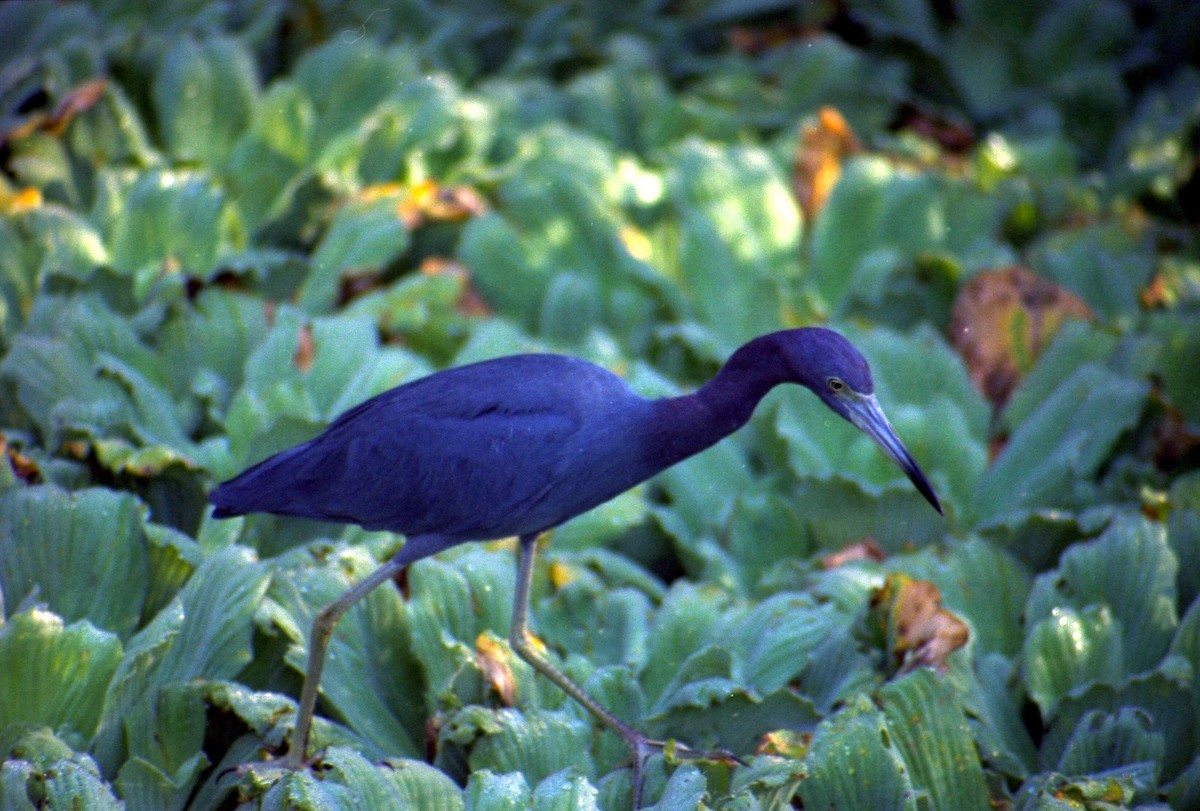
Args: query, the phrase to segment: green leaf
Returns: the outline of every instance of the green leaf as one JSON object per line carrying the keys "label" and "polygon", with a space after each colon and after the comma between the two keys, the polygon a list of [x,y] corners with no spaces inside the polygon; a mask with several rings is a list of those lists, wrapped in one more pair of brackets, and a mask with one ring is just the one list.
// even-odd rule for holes
{"label": "green leaf", "polygon": [[180,285],[180,271],[200,276],[210,275],[233,241],[226,219],[226,194],[204,172],[181,172],[151,171],[139,175],[124,192],[119,214],[109,226],[112,263],[117,272],[134,277],[141,298],[150,294],[153,285],[161,280],[171,280]]}
{"label": "green leaf", "polygon": [[539,782],[548,776],[569,768],[577,769],[584,774],[591,773],[592,765],[590,753],[591,731],[588,724],[558,712],[539,712],[524,714],[508,709],[492,710],[472,705],[450,716],[440,730],[443,747],[451,742],[469,748],[468,764],[472,772],[486,769],[496,772],[521,772],[530,780]]}
{"label": "green leaf", "polygon": [[[1065,774],[1093,774],[1143,763],[1155,764],[1151,771],[1157,772],[1157,764],[1161,762],[1164,751],[1163,734],[1152,731],[1151,720],[1143,710],[1133,707],[1123,707],[1113,716],[1098,710],[1089,711],[1083,715],[1067,742],[1056,769]],[[1158,776],[1156,772],[1144,788],[1150,789],[1158,784]]]}
{"label": "green leaf", "polygon": [[973,538],[953,547],[945,567],[939,566],[928,578],[937,584],[946,607],[969,620],[976,650],[982,652],[994,651],[1007,656],[1017,655],[1023,644],[1022,622],[1026,619],[1025,608],[1031,585],[1029,574],[1012,556],[990,543]]}
{"label": "green leaf", "polygon": [[229,153],[234,142],[249,125],[258,96],[257,78],[251,55],[240,40],[226,37],[212,37],[198,41],[190,37],[181,37],[168,49],[154,78],[152,92],[160,130],[174,158],[184,162],[196,162],[206,165],[220,165]]}
{"label": "green leaf", "polygon": [[1153,334],[1161,338],[1163,344],[1155,367],[1161,376],[1164,393],[1173,405],[1179,408],[1191,423],[1200,423],[1200,407],[1194,394],[1200,387],[1200,375],[1193,361],[1200,353],[1200,319],[1178,312],[1156,314],[1149,319],[1148,326]]}
{"label": "green leaf", "polygon": [[1108,319],[1117,319],[1138,309],[1140,292],[1150,280],[1154,265],[1146,260],[1151,254],[1150,233],[1141,234],[1110,223],[1085,228],[1051,232],[1036,244],[1031,251],[1031,264],[1038,273],[1058,283],[1079,296]]}
{"label": "green leaf", "polygon": [[354,131],[377,105],[411,78],[422,74],[412,53],[398,48],[388,52],[371,38],[335,38],[307,52],[296,65],[293,74],[295,83],[311,101],[316,115],[313,137],[314,152],[319,153],[340,137]]}
{"label": "green leaf", "polygon": [[708,585],[700,585],[681,579],[674,583],[663,599],[654,618],[647,646],[655,654],[647,659],[641,678],[647,694],[654,701],[670,692],[672,684],[678,685],[677,678],[685,662],[715,636],[725,614],[735,605],[727,593]]}
{"label": "green leaf", "polygon": [[[94,270],[110,261],[109,253],[104,244],[102,236],[93,223],[71,210],[54,206],[42,206],[27,214],[27,225],[39,260],[37,266],[39,280],[45,280],[51,275],[61,275],[85,282],[91,277]],[[26,301],[26,308],[32,302]]]}
{"label": "green leaf", "polygon": [[918,808],[916,792],[909,769],[893,735],[887,718],[864,697],[860,697],[844,709],[821,722],[815,733],[805,761],[808,776],[800,783],[797,793],[806,810],[825,811],[853,808],[914,811]]}
{"label": "green leaf", "polygon": [[817,724],[819,716],[811,701],[785,687],[770,693],[760,693],[732,679],[720,676],[696,677],[700,674],[686,674],[678,689],[664,692],[650,720],[654,727],[694,747],[720,747],[736,753],[752,753],[765,733],[781,729],[809,730]]}
{"label": "green leaf", "polygon": [[465,227],[457,251],[457,257],[464,265],[473,269],[474,278],[486,300],[499,311],[526,324],[533,324],[538,313],[538,304],[543,298],[551,277],[550,269],[536,266],[527,253],[518,229],[496,211],[471,219]]}
{"label": "green leaf", "polygon": [[409,234],[396,209],[397,202],[393,197],[366,202],[348,202],[338,211],[312,256],[311,270],[301,288],[298,305],[313,314],[329,311],[336,302],[341,276],[352,272],[381,271],[401,256],[409,247]]}
{"label": "green leaf", "polygon": [[760,755],[753,758],[748,768],[739,769],[734,773],[730,793],[732,801],[729,806],[717,806],[723,808],[741,808],[736,803],[740,800],[748,800],[758,804],[747,807],[773,811],[791,808],[798,788],[808,776],[806,760]]}
{"label": "green leaf", "polygon": [[1113,684],[1126,673],[1119,635],[1120,629],[1115,627],[1111,611],[1105,606],[1094,606],[1080,612],[1066,607],[1053,609],[1048,617],[1033,624],[1027,636],[1023,655],[1025,683],[1033,700],[1038,704],[1044,717],[1052,716],[1062,698],[1078,686],[1099,682]]}
{"label": "green leaf", "polygon": [[184,618],[179,637],[164,657],[158,677],[161,685],[198,678],[227,679],[237,674],[251,659],[250,639],[253,614],[267,589],[269,576],[264,566],[256,561],[254,555],[244,547],[227,547],[202,562],[179,595]]}
{"label": "green leaf", "polygon": [[[708,795],[708,788],[706,778],[695,765],[686,762],[672,773],[657,803],[647,807],[647,811],[669,811],[673,809],[700,808]],[[564,806],[564,811],[569,807]]]}
{"label": "green leaf", "polygon": [[611,665],[640,666],[648,657],[647,639],[652,609],[648,597],[639,591],[627,588],[613,588],[585,577],[576,569],[560,563],[553,576],[567,581],[550,598],[538,602],[536,609],[538,630],[555,646],[583,654],[596,666]]}
{"label": "green leaf", "polygon": [[308,164],[313,148],[316,113],[312,100],[292,81],[281,80],[272,84],[262,96],[254,111],[254,119],[249,129],[243,133],[233,148],[228,160],[231,185],[236,192],[238,208],[244,219],[247,231],[254,233],[268,220],[283,216],[292,205],[299,189],[313,170]]}
{"label": "green leaf", "polygon": [[466,807],[467,811],[527,811],[533,801],[529,787],[523,775],[515,772],[505,773],[497,773],[485,769],[471,773],[465,792]]}
{"label": "green leaf", "polygon": [[783,325],[784,286],[793,281],[799,272],[796,260],[801,230],[799,213],[786,185],[764,153],[750,148],[725,149],[687,140],[675,161],[667,184],[679,217],[677,257],[669,272],[681,281],[683,290],[698,314],[727,344],[734,345]]}
{"label": "green leaf", "polygon": [[460,811],[465,808],[461,791],[446,774],[419,760],[392,758],[379,765],[372,764],[360,754],[342,747],[334,747],[326,752],[322,760],[329,770],[327,780],[338,782],[348,787],[347,799],[353,802],[356,807],[382,808],[394,805],[403,808],[433,808]]}
{"label": "green leaf", "polygon": [[1178,561],[1168,545],[1163,526],[1139,517],[1115,520],[1096,541],[1077,544],[1063,554],[1058,570],[1038,577],[1025,611],[1027,621],[1036,622],[1067,606],[1082,610],[1088,607],[1103,605],[1109,608],[1117,631],[1118,656],[1129,675],[1146,671],[1159,664],[1171,643],[1179,619],[1175,606],[1175,589]]}
{"label": "green leaf", "polygon": [[5,742],[11,745],[11,750],[0,753],[0,807],[17,811],[51,808],[77,808],[101,811],[123,811],[129,806],[113,794],[112,787],[104,781],[94,761],[88,755],[75,753],[46,729],[27,732],[16,740]]}
{"label": "green leaf", "polygon": [[541,780],[535,789],[533,799],[533,811],[598,811],[596,800],[597,792],[584,775],[579,773],[572,767],[555,773]]}
{"label": "green leaf", "polygon": [[979,479],[972,511],[978,522],[997,519],[1006,512],[1025,507],[1071,507],[1091,500],[1090,484],[1121,435],[1133,427],[1144,409],[1149,392],[1148,383],[1112,372],[1093,363],[1081,366],[1016,429],[1002,453]]}
{"label": "green leaf", "polygon": [[0,731],[16,724],[50,727],[72,740],[79,749],[86,745],[96,731],[101,714],[105,692],[122,656],[122,645],[116,636],[97,628],[85,620],[65,627],[61,618],[43,609],[31,609],[11,616],[0,629],[0,691],[4,692],[0,705]]}
{"label": "green leaf", "polygon": [[927,792],[932,808],[986,808],[990,803],[982,769],[961,702],[951,685],[930,669],[920,669],[881,688],[879,693],[890,734],[910,772],[914,788]]}
{"label": "green leaf", "polygon": [[1189,663],[1176,656],[1167,656],[1158,669],[1127,678],[1115,685],[1101,682],[1083,682],[1059,703],[1053,722],[1041,743],[1040,753],[1043,764],[1055,763],[1065,749],[1067,741],[1087,712],[1096,708],[1114,716],[1122,707],[1140,707],[1146,713],[1153,731],[1162,735],[1165,747],[1159,770],[1163,779],[1170,780],[1187,766],[1189,753],[1195,746],[1195,725],[1198,711],[1193,703],[1193,670]]}
{"label": "green leaf", "polygon": [[1037,769],[1038,754],[1027,728],[1022,719],[1020,707],[1025,698],[1023,691],[1013,685],[1020,682],[1013,674],[1019,672],[1019,661],[1015,663],[996,653],[987,653],[975,661],[975,678],[968,680],[963,700],[968,719],[982,759],[992,770],[1016,779],[1024,779]]}
{"label": "green leaf", "polygon": [[828,607],[815,605],[805,594],[779,593],[761,602],[727,625],[717,636],[727,640],[741,666],[741,679],[764,695],[786,687],[801,672],[823,639],[830,631],[836,616]]}
{"label": "green leaf", "polygon": [[26,599],[42,602],[68,622],[85,619],[126,639],[139,625],[147,598],[150,573],[144,527],[144,506],[132,496],[98,488],[71,493],[50,485],[12,489],[0,496],[0,577],[0,591],[14,604]]}

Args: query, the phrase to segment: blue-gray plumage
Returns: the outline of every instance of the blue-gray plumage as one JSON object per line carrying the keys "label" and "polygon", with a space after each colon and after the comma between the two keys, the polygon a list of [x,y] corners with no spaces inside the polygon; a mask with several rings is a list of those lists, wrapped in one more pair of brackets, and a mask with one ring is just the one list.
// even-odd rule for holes
{"label": "blue-gray plumage", "polygon": [[395,557],[320,613],[314,624],[304,691],[288,755],[288,766],[302,765],[327,642],[337,618],[357,600],[413,561],[461,542],[519,536],[521,550],[511,640],[514,650],[624,738],[635,751],[635,764],[654,743],[616,718],[548,662],[527,642],[526,619],[535,537],[714,444],[746,423],[763,396],[778,384],[795,383],[810,389],[831,409],[870,435],[940,513],[942,508],[925,476],[889,425],[876,400],[869,367],[859,352],[840,334],[820,327],[767,334],[740,347],[712,380],[691,395],[655,400],[642,399],[614,374],[577,358],[547,354],[511,356],[446,370],[380,394],[339,416],[319,437],[262,461],[211,492],[216,518],[259,512],[351,523],[406,534],[407,543]]}

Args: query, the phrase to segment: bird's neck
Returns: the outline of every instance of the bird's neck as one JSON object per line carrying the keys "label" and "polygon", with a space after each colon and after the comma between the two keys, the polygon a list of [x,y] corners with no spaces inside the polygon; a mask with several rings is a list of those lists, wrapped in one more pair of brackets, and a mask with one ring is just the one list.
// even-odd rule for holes
{"label": "bird's neck", "polygon": [[771,349],[768,340],[773,336],[764,336],[741,347],[709,382],[694,393],[658,401],[660,434],[656,439],[660,458],[673,464],[703,450],[731,434],[748,422],[760,400],[775,386],[789,379],[779,353]]}

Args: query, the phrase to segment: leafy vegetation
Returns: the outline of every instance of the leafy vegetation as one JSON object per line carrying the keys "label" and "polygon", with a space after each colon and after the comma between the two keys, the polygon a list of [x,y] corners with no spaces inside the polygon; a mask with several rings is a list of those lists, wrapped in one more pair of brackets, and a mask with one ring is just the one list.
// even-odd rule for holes
{"label": "leafy vegetation", "polygon": [[467,545],[414,565],[401,588],[380,588],[341,622],[321,687],[318,769],[292,774],[273,767],[293,718],[313,612],[404,542],[399,537],[262,516],[212,521],[206,489],[270,452],[312,436],[334,415],[372,394],[442,367],[519,350],[569,351],[613,368],[649,396],[693,388],[747,337],[788,326],[827,322],[852,337],[874,364],[880,401],[944,499],[941,519],[870,444],[800,391],[775,391],[739,435],[551,534],[536,577],[533,628],[563,669],[624,718],[655,735],[739,752],[746,765],[652,760],[643,801],[657,809],[1200,809],[1200,207],[1197,202],[1200,74],[1194,63],[1200,13],[1188,2],[779,2],[595,3],[131,2],[0,4],[0,431],[0,806],[7,808],[625,808],[631,784],[622,744],[513,655],[506,642],[514,575],[512,542]]}

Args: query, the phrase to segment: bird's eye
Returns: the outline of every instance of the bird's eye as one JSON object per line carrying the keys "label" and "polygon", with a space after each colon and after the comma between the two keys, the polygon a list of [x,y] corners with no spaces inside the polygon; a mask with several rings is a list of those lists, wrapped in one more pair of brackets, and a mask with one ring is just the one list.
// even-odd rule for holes
{"label": "bird's eye", "polygon": [[830,377],[827,381],[827,385],[832,392],[837,393],[841,392],[845,385],[841,379],[834,377]]}

